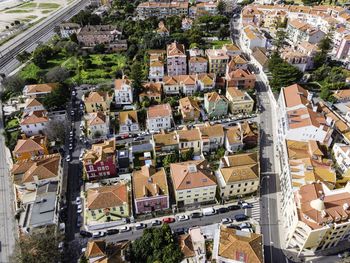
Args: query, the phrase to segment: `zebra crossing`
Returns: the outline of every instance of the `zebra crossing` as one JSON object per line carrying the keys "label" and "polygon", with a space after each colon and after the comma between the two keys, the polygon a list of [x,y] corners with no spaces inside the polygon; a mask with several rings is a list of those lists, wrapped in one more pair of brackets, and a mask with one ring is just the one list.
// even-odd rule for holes
{"label": "zebra crossing", "polygon": [[249,202],[254,206],[250,209],[249,210],[249,215],[252,219],[258,221],[256,222],[260,222],[261,221],[260,214],[260,203],[259,199],[257,199],[252,202]]}

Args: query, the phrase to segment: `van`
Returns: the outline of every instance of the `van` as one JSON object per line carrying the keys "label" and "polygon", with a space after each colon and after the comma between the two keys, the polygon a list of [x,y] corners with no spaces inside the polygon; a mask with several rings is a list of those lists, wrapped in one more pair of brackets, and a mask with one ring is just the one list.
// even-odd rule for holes
{"label": "van", "polygon": [[216,214],[216,210],[213,208],[204,208],[203,207],[202,212],[204,216],[208,216]]}

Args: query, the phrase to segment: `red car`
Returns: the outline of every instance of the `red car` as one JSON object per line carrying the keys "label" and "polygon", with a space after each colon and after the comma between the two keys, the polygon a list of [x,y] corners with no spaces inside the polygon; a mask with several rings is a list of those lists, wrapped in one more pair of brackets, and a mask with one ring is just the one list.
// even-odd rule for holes
{"label": "red car", "polygon": [[163,220],[164,223],[173,223],[175,220],[175,218],[169,217],[165,218]]}

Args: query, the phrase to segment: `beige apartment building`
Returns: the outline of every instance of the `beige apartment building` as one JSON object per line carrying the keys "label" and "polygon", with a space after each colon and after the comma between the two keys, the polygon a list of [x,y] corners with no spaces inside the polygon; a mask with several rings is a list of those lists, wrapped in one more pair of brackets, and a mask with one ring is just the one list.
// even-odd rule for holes
{"label": "beige apartment building", "polygon": [[172,163],[170,166],[170,172],[174,190],[176,202],[178,206],[191,205],[202,203],[214,202],[215,200],[216,187],[217,187],[215,176],[209,164],[206,160],[198,160],[194,161],[190,161],[178,163]]}
{"label": "beige apartment building", "polygon": [[247,92],[244,92],[235,87],[228,87],[226,93],[226,98],[228,99],[229,103],[229,109],[232,114],[252,113],[254,105],[254,100],[251,98]]}

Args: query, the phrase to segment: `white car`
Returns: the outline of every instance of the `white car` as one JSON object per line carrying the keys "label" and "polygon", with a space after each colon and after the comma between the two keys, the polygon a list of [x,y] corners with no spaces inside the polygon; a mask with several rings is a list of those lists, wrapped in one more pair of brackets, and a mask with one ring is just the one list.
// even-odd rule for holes
{"label": "white car", "polygon": [[72,95],[75,96],[76,96],[76,92],[74,91],[72,91]]}
{"label": "white car", "polygon": [[189,216],[187,215],[179,215],[181,216],[177,216],[177,221],[185,221],[189,220]]}
{"label": "white car", "polygon": [[241,230],[241,231],[246,232],[254,233],[253,229],[249,228],[244,228],[242,229]]}
{"label": "white car", "polygon": [[72,131],[70,131],[69,135],[72,136],[73,136],[74,132]]}
{"label": "white car", "polygon": [[224,224],[229,224],[233,222],[233,220],[229,218],[222,218],[221,223]]}
{"label": "white car", "polygon": [[106,234],[106,232],[102,231],[97,231],[99,232],[94,232],[92,235],[93,238],[97,238],[104,237]]}
{"label": "white car", "polygon": [[128,226],[124,226],[120,228],[119,229],[120,234],[121,233],[130,231],[132,229]]}
{"label": "white car", "polygon": [[67,155],[65,159],[68,163],[69,162],[71,161],[71,156],[69,155]]}
{"label": "white car", "polygon": [[82,161],[83,159],[83,155],[84,157],[85,152],[86,151],[82,150],[79,156],[79,161]]}
{"label": "white car", "polygon": [[73,148],[73,144],[69,144],[69,150],[72,150]]}
{"label": "white car", "polygon": [[81,203],[81,199],[78,195],[78,198],[77,196],[75,201],[77,205],[80,205]]}
{"label": "white car", "polygon": [[82,206],[83,205],[79,204],[77,206],[77,213],[82,213]]}

